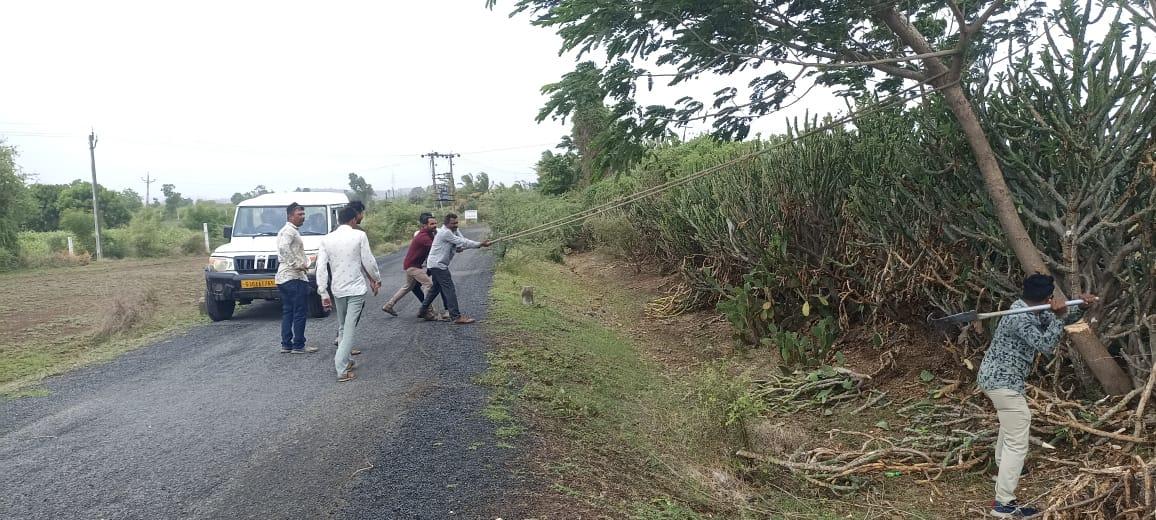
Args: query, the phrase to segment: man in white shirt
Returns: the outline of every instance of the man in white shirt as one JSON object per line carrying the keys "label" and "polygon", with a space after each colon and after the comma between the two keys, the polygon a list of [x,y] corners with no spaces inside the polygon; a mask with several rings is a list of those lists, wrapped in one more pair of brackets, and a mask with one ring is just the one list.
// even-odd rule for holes
{"label": "man in white shirt", "polygon": [[376,295],[380,285],[380,272],[371,250],[365,233],[352,227],[356,222],[359,213],[352,207],[346,207],[338,214],[341,225],[322,240],[318,255],[318,265],[328,265],[330,269],[318,269],[318,286],[323,306],[328,309],[335,306],[342,331],[341,337],[334,360],[339,383],[349,381],[355,377],[353,372],[354,362],[350,359],[357,324],[364,308],[366,293],[371,290]]}
{"label": "man in white shirt", "polygon": [[449,268],[455,253],[460,249],[469,249],[490,246],[490,241],[479,242],[467,239],[458,232],[458,216],[452,212],[445,216],[444,224],[436,233],[426,262],[428,273],[433,281],[433,287],[425,296],[419,315],[429,319],[427,312],[434,299],[444,294],[446,308],[454,324],[468,324],[477,321],[472,318],[463,315],[459,312],[456,291]]}
{"label": "man in white shirt", "polygon": [[299,230],[305,219],[305,212],[303,207],[294,202],[288,205],[286,209],[287,221],[277,234],[278,266],[275,281],[278,289],[282,307],[281,353],[310,353],[318,351],[317,347],[305,345],[304,331],[308,312],[308,300],[310,290],[307,273],[308,264]]}

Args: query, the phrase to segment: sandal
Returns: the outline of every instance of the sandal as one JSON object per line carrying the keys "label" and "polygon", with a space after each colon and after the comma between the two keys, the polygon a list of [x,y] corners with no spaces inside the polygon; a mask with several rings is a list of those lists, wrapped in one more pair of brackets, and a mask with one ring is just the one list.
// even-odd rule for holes
{"label": "sandal", "polygon": [[337,382],[346,382],[351,381],[356,378],[356,374],[349,370],[346,370],[337,380]]}

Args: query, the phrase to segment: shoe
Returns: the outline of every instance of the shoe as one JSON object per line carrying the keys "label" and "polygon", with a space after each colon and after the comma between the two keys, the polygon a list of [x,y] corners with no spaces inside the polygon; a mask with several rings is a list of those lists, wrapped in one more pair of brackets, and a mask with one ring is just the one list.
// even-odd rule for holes
{"label": "shoe", "polygon": [[319,348],[312,346],[306,346],[299,349],[292,350],[292,353],[297,354],[313,353],[318,352]]}
{"label": "shoe", "polygon": [[998,518],[1034,518],[1041,512],[1035,508],[1021,505],[1015,500],[1012,501],[1004,504],[997,501],[993,502],[993,507],[989,515]]}
{"label": "shoe", "polygon": [[436,321],[437,317],[432,311],[428,310],[424,313],[419,312],[417,317],[426,321]]}
{"label": "shoe", "polygon": [[[1022,478],[1028,476],[1031,472],[1028,466],[1024,465],[1021,470],[1020,477]],[[990,478],[994,482],[998,480],[998,466],[995,473],[989,473]]]}
{"label": "shoe", "polygon": [[353,370],[355,366],[355,362],[352,360],[350,360],[347,365],[346,370],[347,372]]}
{"label": "shoe", "polygon": [[280,353],[288,353],[292,352],[292,349],[288,347],[282,347],[280,351]]}
{"label": "shoe", "polygon": [[459,325],[470,324],[477,322],[475,319],[462,315],[451,323]]}
{"label": "shoe", "polygon": [[337,380],[337,382],[347,382],[352,380],[356,378],[355,373],[347,369]]}
{"label": "shoe", "polygon": [[382,311],[395,317],[397,317],[398,313],[394,310],[392,305],[387,304],[382,306]]}
{"label": "shoe", "polygon": [[361,351],[356,349],[351,349],[350,354],[351,356],[355,356],[361,354]]}

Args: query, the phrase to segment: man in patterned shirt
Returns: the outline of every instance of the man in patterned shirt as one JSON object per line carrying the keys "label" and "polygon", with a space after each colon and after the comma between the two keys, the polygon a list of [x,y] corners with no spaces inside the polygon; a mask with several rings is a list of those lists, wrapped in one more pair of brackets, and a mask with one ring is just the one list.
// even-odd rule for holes
{"label": "man in patterned shirt", "polygon": [[286,207],[287,222],[277,234],[278,269],[274,279],[279,291],[282,308],[281,353],[310,353],[318,351],[317,347],[306,346],[304,334],[310,291],[307,273],[308,264],[299,230],[305,219],[304,207],[294,202]]}
{"label": "man in patterned shirt", "polygon": [[[1064,301],[1053,299],[1054,285],[1053,277],[1037,273],[1025,278],[1022,298],[1013,303],[1012,309],[1049,304],[1052,309],[1004,316],[998,324],[991,344],[985,354],[978,373],[977,384],[991,400],[997,412],[1000,427],[995,446],[995,460],[998,467],[995,490],[997,496],[990,515],[1000,518],[1027,518],[1039,513],[1038,509],[1018,504],[1015,495],[1029,445],[1031,413],[1024,396],[1026,379],[1031,369],[1037,353],[1052,356],[1065,325],[1073,323],[1079,319],[1080,309],[1069,311]],[[1084,294],[1079,297],[1086,302],[1081,308],[1099,299],[1092,294]]]}

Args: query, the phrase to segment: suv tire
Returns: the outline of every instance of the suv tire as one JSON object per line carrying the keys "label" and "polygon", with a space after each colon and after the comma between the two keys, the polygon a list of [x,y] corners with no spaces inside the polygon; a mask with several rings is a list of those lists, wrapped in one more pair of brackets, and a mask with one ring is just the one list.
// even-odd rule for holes
{"label": "suv tire", "polygon": [[230,319],[233,315],[235,310],[236,302],[232,300],[225,300],[221,301],[213,299],[213,294],[206,292],[205,301],[205,305],[206,313],[212,321],[216,322]]}

